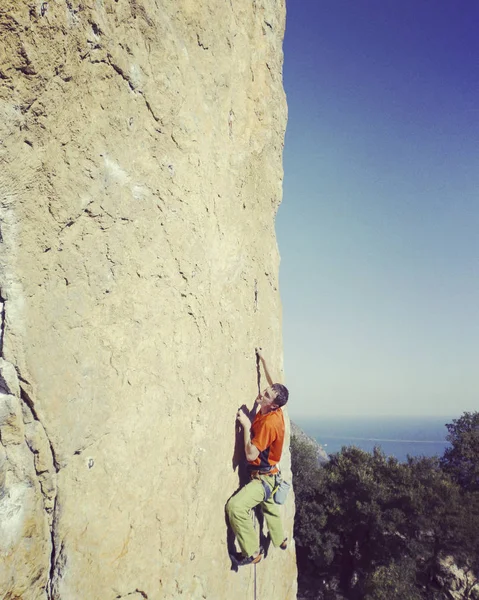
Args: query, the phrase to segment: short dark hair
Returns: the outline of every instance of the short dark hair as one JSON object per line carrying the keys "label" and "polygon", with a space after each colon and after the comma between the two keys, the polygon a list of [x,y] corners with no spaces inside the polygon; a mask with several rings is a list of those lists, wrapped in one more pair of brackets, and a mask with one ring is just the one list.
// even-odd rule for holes
{"label": "short dark hair", "polygon": [[273,403],[279,407],[283,406],[288,402],[289,393],[288,389],[283,385],[278,383],[272,384],[272,388],[276,393],[276,397]]}

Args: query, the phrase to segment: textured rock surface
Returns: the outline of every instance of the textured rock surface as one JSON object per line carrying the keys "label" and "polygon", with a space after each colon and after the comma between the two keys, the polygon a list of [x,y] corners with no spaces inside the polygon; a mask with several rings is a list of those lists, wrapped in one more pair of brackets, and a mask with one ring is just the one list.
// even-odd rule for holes
{"label": "textured rock surface", "polygon": [[[3,0],[0,9],[0,191],[1,195],[0,280],[1,343],[0,414],[0,588],[8,598],[88,600],[122,598],[253,599],[253,568],[231,573],[227,552],[224,505],[238,483],[234,420],[236,407],[256,397],[255,344],[267,349],[273,369],[280,374],[282,350],[274,216],[281,198],[282,178],[281,160],[286,110],[281,74],[285,3],[277,0],[52,0],[45,2]],[[296,596],[294,548],[272,552],[257,569],[258,598],[290,599]],[[292,536],[293,498],[284,508],[286,530]]]}
{"label": "textured rock surface", "polygon": [[462,600],[466,598],[471,598],[471,600],[477,600],[479,597],[479,583],[473,569],[468,570],[464,568],[459,568],[455,561],[454,557],[450,556],[444,556],[439,559],[440,574],[436,576],[436,582],[441,589],[447,590],[448,597],[452,600]]}

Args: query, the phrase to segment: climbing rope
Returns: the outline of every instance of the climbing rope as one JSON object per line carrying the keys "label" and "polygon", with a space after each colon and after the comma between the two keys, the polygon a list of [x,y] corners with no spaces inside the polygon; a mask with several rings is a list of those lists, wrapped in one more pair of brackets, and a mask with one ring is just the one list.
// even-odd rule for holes
{"label": "climbing rope", "polygon": [[[256,351],[256,363],[257,377],[258,397],[261,392],[261,378],[260,363],[260,359],[258,354]],[[255,562],[254,567],[254,600],[257,600],[257,573],[256,568],[257,566]],[[255,510],[253,508],[253,523],[254,529],[256,532],[256,522],[257,522]]]}
{"label": "climbing rope", "polygon": [[[254,600],[257,600],[257,573],[256,569],[257,565],[255,562],[254,567]],[[253,512],[253,518],[254,528],[256,532],[256,519],[254,509]]]}

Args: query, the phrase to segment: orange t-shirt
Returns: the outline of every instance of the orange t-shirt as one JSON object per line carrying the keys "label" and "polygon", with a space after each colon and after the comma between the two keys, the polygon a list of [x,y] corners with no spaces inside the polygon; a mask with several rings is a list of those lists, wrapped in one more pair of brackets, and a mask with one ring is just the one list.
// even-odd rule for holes
{"label": "orange t-shirt", "polygon": [[249,470],[266,470],[270,467],[275,465],[280,461],[281,457],[285,430],[284,417],[281,409],[277,409],[265,414],[257,413],[251,427],[252,443],[260,452],[259,456],[253,461],[248,461]]}

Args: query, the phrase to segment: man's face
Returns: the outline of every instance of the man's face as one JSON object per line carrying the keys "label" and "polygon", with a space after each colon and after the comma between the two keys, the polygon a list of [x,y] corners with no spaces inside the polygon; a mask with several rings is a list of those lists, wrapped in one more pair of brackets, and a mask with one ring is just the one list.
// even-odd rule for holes
{"label": "man's face", "polygon": [[272,388],[273,387],[267,387],[260,396],[260,398],[259,402],[260,406],[267,408],[267,407],[271,407],[273,405],[276,398],[277,394]]}

